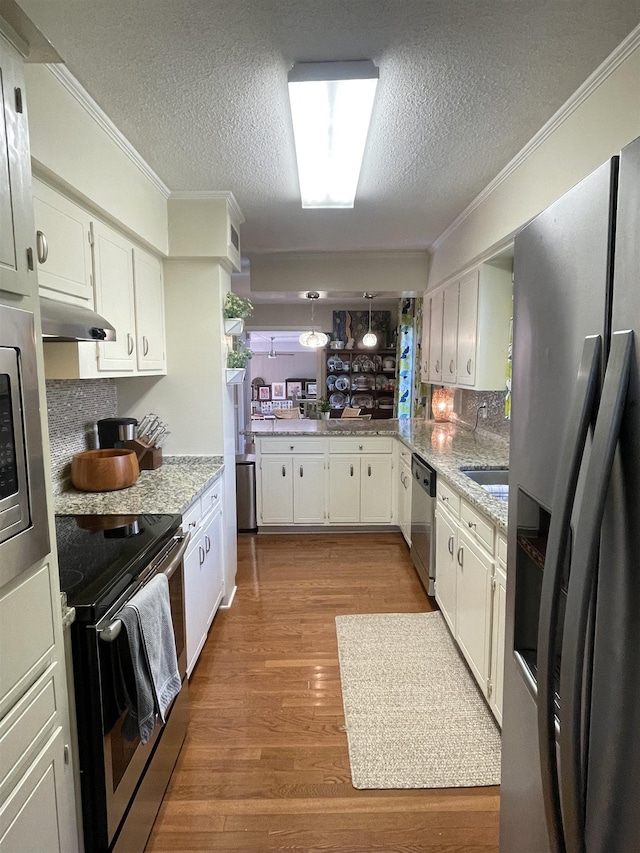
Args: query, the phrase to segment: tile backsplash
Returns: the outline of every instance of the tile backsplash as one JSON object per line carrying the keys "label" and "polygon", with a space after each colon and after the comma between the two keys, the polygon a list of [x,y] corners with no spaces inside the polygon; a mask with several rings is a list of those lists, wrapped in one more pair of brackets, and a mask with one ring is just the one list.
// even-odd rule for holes
{"label": "tile backsplash", "polygon": [[476,414],[480,405],[487,403],[487,417],[483,418],[481,412],[477,422],[478,432],[487,432],[508,439],[510,428],[510,421],[505,418],[504,406],[505,402],[505,391],[493,391],[476,392],[469,390],[459,390],[460,400],[457,406],[457,413],[452,416],[451,420],[461,422],[466,426],[473,429],[476,423]]}
{"label": "tile backsplash", "polygon": [[94,447],[94,425],[97,420],[106,417],[117,416],[117,396],[115,379],[99,379],[97,380],[47,380],[46,385],[47,407],[50,438],[52,478],[54,491],[59,490],[64,482],[70,475],[70,461],[74,454]]}

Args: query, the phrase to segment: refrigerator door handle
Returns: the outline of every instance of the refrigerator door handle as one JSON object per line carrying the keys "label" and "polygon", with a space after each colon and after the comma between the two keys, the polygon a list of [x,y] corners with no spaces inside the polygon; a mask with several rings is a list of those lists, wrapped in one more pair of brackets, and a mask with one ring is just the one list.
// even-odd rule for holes
{"label": "refrigerator door handle", "polygon": [[561,714],[560,737],[560,780],[567,853],[585,853],[585,758],[582,734],[584,661],[589,613],[599,555],[600,535],[613,463],[626,401],[633,347],[633,331],[613,333],[598,415],[594,431],[590,459],[585,482],[585,492],[578,520],[567,595],[562,647],[560,680]]}
{"label": "refrigerator door handle", "polygon": [[588,432],[596,408],[602,356],[602,340],[600,336],[590,336],[585,339],[577,376],[576,389],[563,448],[560,458],[561,462],[557,477],[542,584],[538,627],[537,680],[537,711],[539,752],[546,819],[553,853],[564,853],[565,848],[560,801],[556,750],[555,715],[555,669],[556,639],[563,571],[569,541],[571,517],[575,499],[576,488]]}

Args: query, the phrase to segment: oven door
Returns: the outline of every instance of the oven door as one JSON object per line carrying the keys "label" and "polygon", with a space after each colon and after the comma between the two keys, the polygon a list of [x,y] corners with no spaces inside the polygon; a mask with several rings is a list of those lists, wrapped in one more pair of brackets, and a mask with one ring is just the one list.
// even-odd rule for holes
{"label": "oven door", "polygon": [[[164,727],[157,723],[149,741],[143,745],[138,737],[129,741],[123,732],[127,712],[123,708],[117,657],[120,644],[127,646],[126,632],[120,629],[117,614],[126,601],[160,571],[168,577],[172,618],[179,670],[185,691],[186,661],[186,647],[184,605],[184,566],[183,559],[189,539],[188,535],[173,540],[173,545],[152,568],[144,572],[135,588],[127,591],[125,601],[121,598],[95,628],[95,644],[99,669],[100,709],[102,722],[101,745],[104,774],[106,812],[97,823],[103,827],[99,834],[103,837],[105,818],[108,841],[110,845],[133,798],[158,741],[171,721],[171,713],[179,697],[175,698],[167,713],[167,722]],[[93,737],[100,738],[100,732],[95,732]],[[102,849],[98,842],[95,849]],[[95,798],[95,790],[90,797]]]}

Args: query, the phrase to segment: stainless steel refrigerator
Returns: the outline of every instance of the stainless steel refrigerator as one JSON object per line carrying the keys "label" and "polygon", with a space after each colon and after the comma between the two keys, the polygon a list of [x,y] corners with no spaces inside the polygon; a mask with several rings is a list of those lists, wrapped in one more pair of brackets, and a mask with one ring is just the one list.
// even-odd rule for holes
{"label": "stainless steel refrigerator", "polygon": [[525,227],[516,237],[514,269],[514,330],[506,648],[505,663],[500,853],[630,853],[640,848],[640,478],[640,138],[584,180]]}

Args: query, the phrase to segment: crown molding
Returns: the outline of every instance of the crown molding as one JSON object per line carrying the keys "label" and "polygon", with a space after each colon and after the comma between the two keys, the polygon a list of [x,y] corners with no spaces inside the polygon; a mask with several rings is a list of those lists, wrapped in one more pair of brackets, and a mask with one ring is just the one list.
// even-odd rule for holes
{"label": "crown molding", "polygon": [[481,192],[433,242],[429,248],[432,253],[437,250],[475,210],[553,134],[599,87],[640,45],[640,26],[638,26],[623,40],[607,58],[587,79],[565,103]]}
{"label": "crown molding", "polygon": [[55,64],[47,64],[47,68],[53,75],[76,100],[103,131],[121,150],[162,195],[167,200],[170,195],[170,190],[119,130],[112,121],[91,96],[71,73],[65,65]]}
{"label": "crown molding", "polygon": [[246,220],[232,191],[202,190],[204,191],[173,191],[170,193],[169,200],[223,200],[227,202],[231,210],[233,217],[241,224]]}

